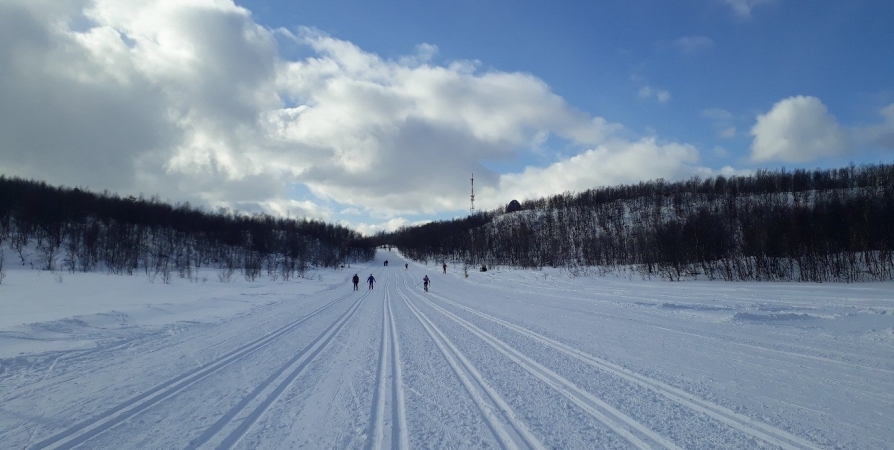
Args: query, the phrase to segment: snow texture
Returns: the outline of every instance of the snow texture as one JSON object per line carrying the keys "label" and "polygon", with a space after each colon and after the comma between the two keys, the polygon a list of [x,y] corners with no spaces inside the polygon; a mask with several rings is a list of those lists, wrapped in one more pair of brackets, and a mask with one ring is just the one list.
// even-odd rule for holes
{"label": "snow texture", "polygon": [[[339,270],[315,272],[299,280],[220,283],[209,269],[207,282],[176,278],[168,285],[142,277],[50,273],[14,267],[8,258],[0,298],[0,448],[231,449],[277,448],[366,449],[450,448],[547,449],[894,449],[894,288],[892,283],[832,284],[761,283],[692,281],[679,283],[616,277],[569,277],[566,272],[495,269],[464,275],[460,266],[409,264],[396,252],[380,251],[375,261]],[[352,274],[379,279],[373,290],[352,291]],[[432,278],[431,291],[424,293],[420,282],[426,273]]]}

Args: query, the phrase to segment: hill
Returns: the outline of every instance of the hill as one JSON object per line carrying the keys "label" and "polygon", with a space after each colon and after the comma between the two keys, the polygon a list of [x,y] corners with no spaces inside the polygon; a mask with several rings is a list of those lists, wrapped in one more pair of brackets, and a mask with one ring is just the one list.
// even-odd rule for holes
{"label": "hill", "polygon": [[[0,245],[7,245],[17,256],[20,264],[46,270],[95,271],[130,275],[140,271],[168,282],[173,273],[189,279],[200,266],[218,268],[221,280],[227,281],[238,272],[252,280],[265,272],[276,279],[303,275],[309,267],[337,267],[349,262],[370,260],[376,251],[371,242],[349,228],[317,221],[275,218],[268,215],[246,215],[223,210],[213,214],[185,204],[171,205],[154,198],[149,200],[133,197],[122,198],[107,192],[99,194],[76,188],[53,187],[41,182],[0,176]],[[0,251],[0,271],[5,262]]]}
{"label": "hill", "polygon": [[889,224],[894,223],[894,165],[851,166],[832,170],[760,171],[752,176],[716,177],[671,183],[660,180],[622,186],[599,188],[523,202],[521,211],[506,214],[505,207],[460,219],[404,228],[392,234],[380,236],[380,240],[397,246],[412,259],[461,261],[468,267],[499,265],[527,268],[560,267],[574,274],[592,272],[627,272],[673,280],[702,277],[727,280],[791,280],[811,282],[889,280],[894,276],[894,235]]}

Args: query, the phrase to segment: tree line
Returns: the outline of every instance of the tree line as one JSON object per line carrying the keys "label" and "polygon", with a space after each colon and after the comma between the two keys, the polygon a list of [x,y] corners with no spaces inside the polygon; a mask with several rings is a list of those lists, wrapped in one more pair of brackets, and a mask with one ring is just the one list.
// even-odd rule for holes
{"label": "tree line", "polygon": [[42,182],[0,176],[0,245],[7,245],[22,263],[40,269],[90,272],[101,270],[116,274],[133,274],[140,271],[169,283],[173,275],[194,279],[201,267],[216,269],[221,281],[229,281],[237,272],[251,281],[262,275],[285,279],[304,275],[310,267],[336,267],[351,262],[372,260],[376,249],[371,241],[351,229],[314,220],[276,218],[269,215],[245,215],[222,209],[214,213],[193,207],[188,203],[172,205],[154,198],[120,197],[108,192],[96,193],[76,188],[54,187]]}
{"label": "tree line", "polygon": [[501,265],[525,268],[562,267],[572,273],[633,271],[644,276],[675,280],[702,277],[725,280],[783,280],[819,282],[828,281],[852,282],[893,279],[894,267],[894,165],[851,166],[828,170],[760,171],[750,176],[723,176],[674,182],[658,180],[563,194],[522,202],[522,211],[507,213],[505,207],[458,219],[405,228],[377,238],[397,246],[412,259],[460,261],[468,266]]}

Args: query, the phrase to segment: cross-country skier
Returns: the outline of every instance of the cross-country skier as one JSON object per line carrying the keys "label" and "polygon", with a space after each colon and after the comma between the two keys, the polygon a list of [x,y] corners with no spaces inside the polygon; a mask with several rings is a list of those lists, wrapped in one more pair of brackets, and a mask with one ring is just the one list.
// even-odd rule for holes
{"label": "cross-country skier", "polygon": [[360,281],[358,274],[355,273],[355,274],[352,279],[353,285],[355,291],[359,290],[358,286],[359,284],[359,279]]}
{"label": "cross-country skier", "polygon": [[430,281],[429,277],[426,274],[423,279],[424,289],[427,293]]}
{"label": "cross-country skier", "polygon": [[367,280],[369,284],[369,290],[374,289],[374,283],[376,280],[371,273]]}
{"label": "cross-country skier", "polygon": [[445,263],[444,262],[442,266],[443,270],[443,273],[446,274],[447,266],[446,262]]}

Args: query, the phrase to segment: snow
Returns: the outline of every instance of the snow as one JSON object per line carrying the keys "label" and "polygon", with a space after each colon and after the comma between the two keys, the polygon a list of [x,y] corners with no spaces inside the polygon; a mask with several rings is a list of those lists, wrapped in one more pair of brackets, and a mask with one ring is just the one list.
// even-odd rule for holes
{"label": "snow", "polygon": [[[375,261],[339,270],[316,271],[301,279],[220,282],[210,268],[192,280],[174,277],[170,285],[142,276],[42,272],[14,266],[7,257],[0,298],[0,448],[161,448],[590,448],[873,449],[894,447],[894,283],[826,284],[686,281],[678,283],[632,277],[572,277],[559,270],[528,271],[500,268],[464,275],[460,267],[408,263],[396,252],[380,251]],[[379,279],[374,289],[351,290],[350,278],[354,273]],[[431,292],[422,292],[421,278],[432,277]]]}

